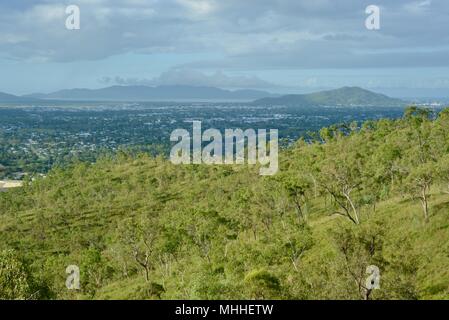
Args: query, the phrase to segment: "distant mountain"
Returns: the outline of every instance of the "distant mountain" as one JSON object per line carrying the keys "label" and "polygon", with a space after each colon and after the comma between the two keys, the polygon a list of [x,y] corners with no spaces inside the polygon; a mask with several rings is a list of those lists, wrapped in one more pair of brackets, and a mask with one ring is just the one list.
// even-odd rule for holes
{"label": "distant mountain", "polygon": [[373,92],[357,87],[344,87],[338,89],[318,92],[309,94],[293,94],[276,97],[270,97],[259,99],[253,102],[256,104],[269,105],[285,105],[302,107],[313,106],[383,106],[387,107],[396,106],[402,106],[406,104],[405,101],[398,99],[389,97],[385,95]]}
{"label": "distant mountain", "polygon": [[251,101],[255,104],[264,105],[285,105],[302,107],[313,106],[383,106],[387,107],[396,106],[404,106],[407,102],[357,87],[345,87],[338,89],[306,94],[292,94],[280,96],[265,91],[253,90],[238,90],[232,91],[213,87],[176,85],[177,86],[160,86],[156,87],[142,86],[114,86],[98,89],[67,89],[47,94],[37,93],[21,96],[17,96],[0,92],[0,102],[24,102],[44,100],[98,101],[206,101],[210,100],[235,101]]}
{"label": "distant mountain", "polygon": [[17,101],[24,100],[19,97],[8,93],[0,92],[0,102],[15,102]]}
{"label": "distant mountain", "polygon": [[48,94],[34,94],[26,96],[34,98],[58,100],[99,101],[138,101],[199,100],[246,100],[251,101],[255,99],[266,97],[272,97],[276,96],[268,92],[255,90],[239,90],[233,91],[221,89],[213,87],[197,86],[160,86],[156,87],[142,86],[112,86],[100,89],[73,89],[63,90]]}
{"label": "distant mountain", "polygon": [[18,97],[13,95],[1,92],[0,93],[0,101],[6,101],[4,102],[12,101],[18,98]]}
{"label": "distant mountain", "polygon": [[36,99],[32,98],[17,96],[10,94],[2,92],[0,92],[0,103],[7,102],[7,103],[12,102],[23,102],[36,101]]}

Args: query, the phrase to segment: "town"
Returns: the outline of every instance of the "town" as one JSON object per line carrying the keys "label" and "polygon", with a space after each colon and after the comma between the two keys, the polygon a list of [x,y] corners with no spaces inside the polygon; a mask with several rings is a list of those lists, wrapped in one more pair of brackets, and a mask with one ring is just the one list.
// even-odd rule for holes
{"label": "town", "polygon": [[180,128],[188,130],[194,121],[201,121],[203,129],[215,128],[223,133],[226,128],[254,129],[275,128],[279,130],[279,147],[282,148],[307,135],[323,127],[338,123],[376,119],[382,117],[397,118],[402,116],[402,109],[336,107],[320,108],[311,106],[307,108],[296,108],[284,106],[260,106],[243,103],[99,103],[78,102],[80,103],[46,101],[40,105],[0,105],[0,180],[22,180],[28,175],[46,174],[53,167],[66,165],[77,161],[94,162],[100,157],[117,154],[119,150],[129,153],[145,152],[154,155],[161,154],[169,156],[172,145],[169,138],[173,130]]}

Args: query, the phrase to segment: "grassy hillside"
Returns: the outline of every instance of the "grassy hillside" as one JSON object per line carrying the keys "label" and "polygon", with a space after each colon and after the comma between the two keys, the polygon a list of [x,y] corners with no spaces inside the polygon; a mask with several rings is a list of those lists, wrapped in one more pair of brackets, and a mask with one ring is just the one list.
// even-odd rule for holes
{"label": "grassy hillside", "polygon": [[[67,168],[54,170],[45,178],[28,183],[24,188],[0,194],[0,298],[119,299],[382,299],[449,299],[449,293],[449,113],[447,109],[437,117],[430,111],[410,107],[402,120],[384,120],[323,129],[312,144],[301,141],[280,154],[280,172],[274,177],[259,177],[257,168],[249,166],[175,166],[163,159],[119,154],[113,158],[104,158],[93,164],[79,163]],[[81,268],[81,291],[67,291],[65,268],[73,263]],[[366,289],[366,267],[374,265],[380,269],[380,290]]]}
{"label": "grassy hillside", "polygon": [[344,87],[338,89],[323,91],[307,94],[292,94],[279,97],[273,97],[263,98],[255,101],[255,104],[270,105],[278,104],[302,107],[315,106],[336,106],[340,105],[345,106],[351,105],[358,106],[377,106],[390,107],[405,106],[405,102],[399,99],[389,97],[385,95],[373,92],[357,87]]}

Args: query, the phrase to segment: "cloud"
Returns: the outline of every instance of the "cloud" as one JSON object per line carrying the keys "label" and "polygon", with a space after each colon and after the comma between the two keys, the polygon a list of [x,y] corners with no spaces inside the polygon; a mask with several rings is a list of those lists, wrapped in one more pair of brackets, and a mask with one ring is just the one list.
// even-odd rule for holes
{"label": "cloud", "polygon": [[197,16],[205,15],[209,14],[213,12],[216,6],[215,2],[210,0],[176,0],[178,1],[176,2],[185,7],[189,10],[192,15]]}
{"label": "cloud", "polygon": [[233,89],[265,89],[278,87],[277,85],[261,79],[255,76],[248,76],[244,75],[230,76],[221,71],[217,71],[212,74],[206,74],[198,70],[181,68],[182,69],[172,69],[163,73],[159,76],[151,79],[139,78],[129,78],[117,76],[113,77],[104,77],[100,79],[100,83],[107,85],[117,84],[118,85],[143,85],[152,86],[175,85],[183,85],[206,86]]}
{"label": "cloud", "polygon": [[425,0],[423,1],[413,1],[404,5],[404,9],[413,14],[420,14],[425,12],[430,9],[431,4],[432,4],[431,0]]}
{"label": "cloud", "polygon": [[158,53],[188,54],[207,53],[224,58],[213,61],[198,61],[186,67],[197,69],[251,69],[263,70],[277,68],[349,68],[402,67],[449,66],[449,61],[446,57],[449,35],[446,30],[449,4],[446,0],[391,1],[379,0],[375,3],[381,7],[381,29],[377,31],[365,30],[365,7],[371,4],[371,0],[349,0],[343,1],[319,0],[261,0],[253,1],[231,0],[222,1],[214,0],[78,0],[73,2],[79,5],[81,10],[81,30],[69,31],[65,29],[65,18],[64,5],[58,0],[18,0],[0,2],[0,56],[21,60],[64,62],[104,59],[111,56],[129,53],[153,54]]}

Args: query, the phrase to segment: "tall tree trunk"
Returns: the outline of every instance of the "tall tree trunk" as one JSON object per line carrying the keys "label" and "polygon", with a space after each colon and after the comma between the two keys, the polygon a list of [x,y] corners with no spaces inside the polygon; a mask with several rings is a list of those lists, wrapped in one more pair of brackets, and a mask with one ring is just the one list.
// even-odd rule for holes
{"label": "tall tree trunk", "polygon": [[430,221],[429,220],[428,200],[427,190],[429,186],[425,185],[422,187],[421,194],[421,201],[424,215],[425,221],[426,222]]}
{"label": "tall tree trunk", "polygon": [[149,282],[150,278],[149,280],[149,269],[147,265],[145,268],[145,277],[147,282]]}
{"label": "tall tree trunk", "polygon": [[355,206],[348,193],[347,192],[343,192],[343,193],[350,205],[354,214],[354,219],[353,219],[357,225],[360,224],[359,217],[357,210]]}

